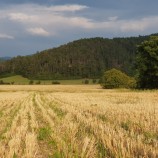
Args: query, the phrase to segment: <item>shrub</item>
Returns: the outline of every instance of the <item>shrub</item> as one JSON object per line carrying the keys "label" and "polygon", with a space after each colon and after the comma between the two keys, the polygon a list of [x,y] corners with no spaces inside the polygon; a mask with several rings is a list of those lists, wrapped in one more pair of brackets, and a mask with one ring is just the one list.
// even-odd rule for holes
{"label": "shrub", "polygon": [[13,81],[11,83],[13,86],[15,82]]}
{"label": "shrub", "polygon": [[98,82],[98,84],[101,84],[103,82],[102,79],[99,79]]}
{"label": "shrub", "polygon": [[30,85],[34,84],[34,82],[35,81],[31,80],[29,82]]}
{"label": "shrub", "polygon": [[116,69],[112,69],[110,70],[105,72],[102,78],[102,84],[101,82],[102,87],[107,89],[120,88],[134,88],[136,87],[136,83],[135,79],[128,76],[124,73]]}
{"label": "shrub", "polygon": [[94,79],[92,81],[94,85],[97,81],[98,80]]}
{"label": "shrub", "polygon": [[41,81],[37,81],[36,83],[37,85],[41,84]]}
{"label": "shrub", "polygon": [[10,83],[9,82],[5,82],[2,80],[0,80],[0,85],[9,85]]}
{"label": "shrub", "polygon": [[3,83],[6,85],[10,85],[10,83],[8,82]]}
{"label": "shrub", "polygon": [[4,84],[3,80],[0,80],[0,83],[1,85]]}
{"label": "shrub", "polygon": [[60,84],[60,82],[58,81],[52,81],[52,84]]}
{"label": "shrub", "polygon": [[84,83],[87,84],[89,84],[89,80],[87,78]]}

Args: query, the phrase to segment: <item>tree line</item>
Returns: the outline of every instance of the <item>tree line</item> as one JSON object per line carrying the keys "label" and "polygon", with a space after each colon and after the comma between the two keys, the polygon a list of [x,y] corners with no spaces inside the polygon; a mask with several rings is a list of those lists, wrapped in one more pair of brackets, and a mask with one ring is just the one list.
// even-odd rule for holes
{"label": "tree line", "polygon": [[57,48],[50,49],[35,53],[34,55],[26,56],[19,56],[15,57],[8,61],[0,63],[0,75],[13,74],[21,75],[30,79],[35,79],[39,80],[44,79],[66,79],[89,78],[97,78],[101,76],[104,71],[112,68],[116,68],[120,70],[125,72],[130,75],[135,75],[135,68],[134,68],[136,56],[136,46],[145,40],[149,38],[149,36],[138,36],[140,37],[120,38],[115,38],[111,39],[103,38],[99,38],[81,39],[61,46]]}

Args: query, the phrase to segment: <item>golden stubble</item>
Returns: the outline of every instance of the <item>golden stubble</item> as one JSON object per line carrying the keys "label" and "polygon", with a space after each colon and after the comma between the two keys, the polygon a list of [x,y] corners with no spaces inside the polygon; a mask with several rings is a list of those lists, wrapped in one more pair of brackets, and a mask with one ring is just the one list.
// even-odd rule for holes
{"label": "golden stubble", "polygon": [[79,157],[83,158],[112,157],[121,157],[125,158],[138,157],[145,157],[158,158],[158,91],[132,91],[123,89],[115,90],[104,90],[98,86],[65,86],[61,85],[47,86],[16,86],[2,86],[0,94],[0,118],[1,122],[0,133],[0,157],[4,158],[17,157],[31,158],[34,157],[64,157],[68,158]]}

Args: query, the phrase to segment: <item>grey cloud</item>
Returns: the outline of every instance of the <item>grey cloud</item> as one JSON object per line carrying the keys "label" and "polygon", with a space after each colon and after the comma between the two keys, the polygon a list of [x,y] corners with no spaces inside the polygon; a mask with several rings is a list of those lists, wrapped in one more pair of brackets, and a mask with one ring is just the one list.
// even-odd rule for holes
{"label": "grey cloud", "polygon": [[[9,55],[13,56],[19,54],[28,54],[34,53],[38,50],[46,49],[52,47],[62,44],[66,42],[81,38],[100,36],[105,37],[125,36],[142,35],[158,32],[157,26],[158,24],[158,15],[156,11],[151,13],[147,13],[143,14],[147,7],[145,6],[138,10],[141,6],[136,6],[136,0],[133,1],[132,5],[130,0],[121,0],[119,1],[126,3],[121,5],[120,3],[117,7],[117,2],[113,0],[109,1],[100,1],[100,4],[96,4],[96,1],[92,0],[92,3],[83,1],[73,1],[75,3],[71,3],[72,1],[65,1],[64,5],[58,5],[64,1],[58,0],[58,4],[57,6],[57,0],[52,1],[48,2],[52,5],[45,4],[25,3],[30,1],[21,1],[24,3],[18,4],[7,5],[4,7],[0,6],[0,49],[0,56],[2,56],[2,52],[8,52],[7,56]],[[148,4],[146,0],[144,0],[144,4]],[[128,2],[129,6],[126,6]],[[132,9],[135,7],[135,11]],[[15,1],[18,3],[20,1]]]}

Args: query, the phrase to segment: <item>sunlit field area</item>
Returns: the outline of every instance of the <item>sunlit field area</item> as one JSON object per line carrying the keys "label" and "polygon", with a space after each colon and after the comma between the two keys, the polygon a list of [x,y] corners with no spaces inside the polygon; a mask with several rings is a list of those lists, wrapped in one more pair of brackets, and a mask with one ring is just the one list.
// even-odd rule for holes
{"label": "sunlit field area", "polygon": [[23,86],[8,85],[0,86],[0,158],[158,158],[158,91],[134,91],[121,89],[117,90],[104,90],[98,85],[47,85],[27,85]]}

